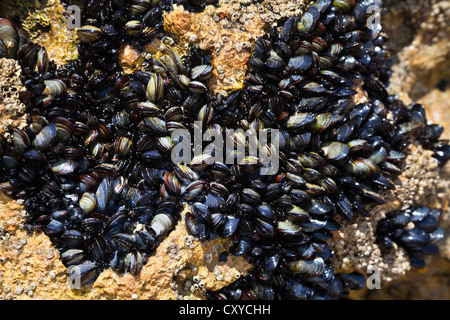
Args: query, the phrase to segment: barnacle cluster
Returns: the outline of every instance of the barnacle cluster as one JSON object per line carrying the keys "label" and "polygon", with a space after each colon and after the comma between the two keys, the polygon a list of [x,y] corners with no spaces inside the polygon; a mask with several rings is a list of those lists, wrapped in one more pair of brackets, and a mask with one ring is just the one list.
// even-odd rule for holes
{"label": "barnacle cluster", "polygon": [[26,106],[22,104],[19,99],[19,93],[24,89],[21,84],[20,76],[21,72],[20,67],[11,60],[7,59],[0,59],[0,67],[3,71],[3,75],[0,80],[0,105],[3,107],[0,107],[0,132],[5,132],[10,125],[21,126],[25,121],[24,111]]}
{"label": "barnacle cluster", "polygon": [[[343,219],[352,221],[367,213],[369,207],[383,202],[380,190],[395,188],[393,181],[401,173],[406,148],[413,139],[432,151],[438,162],[443,165],[450,157],[448,141],[439,140],[443,127],[427,123],[424,107],[415,103],[407,107],[395,96],[387,95],[390,50],[384,46],[388,36],[380,32],[381,25],[367,25],[371,0],[317,0],[300,16],[292,16],[279,22],[280,27],[269,32],[256,42],[244,88],[227,95],[213,94],[205,83],[213,71],[210,54],[192,46],[183,58],[169,45],[160,45],[158,56],[145,57],[145,67],[126,76],[117,59],[121,48],[128,44],[143,52],[154,39],[164,39],[163,12],[171,10],[172,0],[88,0],[83,14],[83,26],[76,31],[80,40],[79,58],[59,67],[48,59],[45,48],[31,42],[20,27],[5,19],[0,19],[0,57],[17,58],[22,67],[23,81],[27,89],[19,95],[27,108],[28,124],[25,128],[11,128],[9,138],[1,137],[0,189],[24,200],[28,227],[42,229],[61,253],[61,260],[69,269],[69,276],[83,286],[91,284],[105,267],[137,275],[158,245],[181,219],[190,233],[204,242],[219,237],[233,239],[231,254],[245,257],[255,268],[246,276],[220,291],[207,293],[210,299],[311,299],[344,297],[349,290],[361,288],[366,281],[362,273],[336,274],[330,264],[334,254],[326,244]],[[235,131],[232,140],[236,148],[231,154],[232,164],[214,160],[216,153],[204,142],[205,151],[186,163],[174,163],[171,152],[182,142],[172,140],[172,133],[179,129],[194,135],[197,129],[226,139],[227,129],[268,130],[271,141],[278,140],[278,146],[268,143],[259,147],[266,156],[276,155],[280,165],[275,173],[266,174],[268,165],[256,157],[246,156],[243,162],[236,162],[250,145],[242,131]],[[379,225],[379,239],[387,251],[395,241],[408,248],[415,266],[421,266],[421,255],[436,250],[427,242],[439,240],[438,214],[426,207],[404,213],[400,224],[393,216]],[[203,10],[203,1],[181,1],[187,10]],[[362,86],[367,102],[355,103],[355,97]],[[416,224],[414,228],[405,228],[409,222]]]}

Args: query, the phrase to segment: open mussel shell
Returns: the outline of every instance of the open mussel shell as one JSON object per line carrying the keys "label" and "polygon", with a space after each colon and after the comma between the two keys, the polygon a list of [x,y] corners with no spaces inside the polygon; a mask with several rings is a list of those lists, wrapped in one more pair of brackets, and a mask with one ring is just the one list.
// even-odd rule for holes
{"label": "open mussel shell", "polygon": [[163,112],[157,105],[149,101],[145,101],[145,102],[138,102],[135,108],[141,115],[149,117],[157,117],[162,116]]}
{"label": "open mussel shell", "polygon": [[302,32],[307,32],[313,29],[317,22],[319,17],[319,12],[316,8],[316,10],[313,10],[305,12],[300,19],[297,26],[298,30]]}
{"label": "open mussel shell", "polygon": [[185,67],[180,57],[177,52],[176,52],[171,48],[165,45],[164,50],[163,61],[167,67],[173,75],[184,74],[185,72]]}
{"label": "open mussel shell", "polygon": [[167,153],[171,151],[174,146],[174,143],[170,136],[166,136],[164,137],[158,137],[155,142],[156,142],[156,146],[163,152]]}
{"label": "open mussel shell", "polygon": [[140,252],[138,251],[134,251],[136,252],[129,252],[126,256],[124,261],[125,267],[125,272],[129,272],[133,275],[137,275],[140,271],[142,268],[144,264],[144,260]]}
{"label": "open mussel shell", "polygon": [[126,156],[130,151],[132,146],[132,142],[129,138],[124,136],[119,136],[121,137],[117,138],[114,144],[114,148],[116,153],[122,156]]}
{"label": "open mussel shell", "polygon": [[303,235],[302,229],[292,222],[293,221],[287,220],[283,220],[285,221],[278,221],[276,229],[277,233],[286,239],[293,238],[302,237]]}
{"label": "open mussel shell", "polygon": [[267,67],[270,69],[277,70],[281,69],[285,66],[285,62],[283,58],[278,55],[276,51],[272,50],[271,50],[268,58],[265,63],[266,67]]}
{"label": "open mussel shell", "polygon": [[288,118],[287,127],[289,129],[297,129],[305,126],[311,123],[315,120],[316,116],[315,114],[311,113],[297,113]]}
{"label": "open mussel shell", "polygon": [[41,46],[38,50],[36,55],[36,59],[35,70],[36,71],[42,74],[43,73],[47,72],[49,67],[49,63],[50,61],[47,52],[46,48]]}
{"label": "open mussel shell", "polygon": [[177,178],[183,179],[194,180],[198,180],[198,174],[194,171],[188,166],[180,164],[176,164],[174,168],[175,174],[179,177]]}
{"label": "open mussel shell", "polygon": [[[114,191],[111,179],[109,177],[105,177],[100,183],[95,194],[95,197],[98,211],[103,213],[106,209],[109,201]],[[89,201],[94,202],[93,197],[91,199],[91,196],[87,196],[86,200]]]}
{"label": "open mussel shell", "polygon": [[334,0],[333,3],[334,7],[339,10],[343,11],[345,13],[351,12],[354,8],[356,5],[356,1],[354,0]]}
{"label": "open mussel shell", "polygon": [[125,33],[130,36],[136,36],[140,34],[142,30],[143,26],[141,22],[138,20],[132,20],[130,21],[129,21],[125,24],[124,29]]}
{"label": "open mussel shell", "polygon": [[358,158],[352,160],[347,164],[346,169],[350,172],[357,175],[364,177],[372,176],[373,175],[377,174],[380,170],[378,166],[370,160],[362,158]]}
{"label": "open mussel shell", "polygon": [[287,66],[288,71],[295,74],[295,73],[299,73],[308,69],[311,65],[313,61],[311,55],[301,55],[290,59]]}
{"label": "open mussel shell", "polygon": [[208,222],[212,222],[211,212],[206,204],[199,202],[197,202],[193,204],[193,212],[195,217],[200,221]]}
{"label": "open mussel shell", "polygon": [[61,261],[63,262],[65,266],[75,265],[80,263],[84,260],[85,256],[85,254],[84,250],[80,249],[71,249],[66,251],[61,254]]}
{"label": "open mussel shell", "polygon": [[307,221],[310,217],[310,216],[307,211],[296,205],[292,205],[292,206],[287,212],[287,217],[291,220],[295,222],[303,221]]}
{"label": "open mussel shell", "polygon": [[201,194],[206,186],[207,182],[202,180],[198,180],[192,182],[185,187],[182,191],[182,193],[187,200],[190,200],[195,198]]}
{"label": "open mussel shell", "polygon": [[200,237],[200,235],[202,227],[195,217],[191,212],[187,212],[185,215],[185,225],[190,235],[194,236],[195,237]]}
{"label": "open mussel shell", "polygon": [[95,210],[97,203],[97,201],[95,196],[93,193],[85,192],[82,196],[79,201],[79,205],[82,210],[87,214],[90,213]]}
{"label": "open mussel shell", "polygon": [[[164,117],[167,122],[175,122],[182,121],[184,117],[184,111],[182,107],[171,107],[165,112]],[[183,126],[180,122],[180,127]]]}
{"label": "open mussel shell", "polygon": [[32,146],[42,151],[46,150],[48,147],[52,145],[56,138],[57,134],[57,127],[54,123],[50,123],[50,124],[44,127],[36,136],[33,142],[32,141]]}
{"label": "open mussel shell", "polygon": [[13,141],[15,146],[18,151],[22,153],[24,152],[30,147],[31,143],[28,134],[22,130],[18,128],[14,128],[13,131]]}
{"label": "open mussel shell", "polygon": [[199,81],[191,81],[188,86],[189,89],[192,93],[197,94],[201,94],[207,91],[207,89],[206,85]]}
{"label": "open mussel shell", "polygon": [[167,133],[166,126],[166,121],[156,117],[148,117],[144,119],[144,124],[145,122],[146,127],[155,133],[160,134],[158,135],[163,135]]}
{"label": "open mussel shell", "polygon": [[46,95],[59,96],[66,93],[67,87],[65,83],[61,80],[57,79],[52,79],[54,80],[46,80],[44,81],[45,85],[44,94]]}
{"label": "open mussel shell", "polygon": [[189,166],[193,169],[197,171],[200,171],[204,169],[208,166],[212,164],[213,164],[213,158],[211,154],[209,153],[203,153],[193,157],[191,161]]}
{"label": "open mussel shell", "polygon": [[331,162],[343,164],[347,162],[350,152],[350,147],[347,145],[343,143],[337,142],[329,142],[331,143],[326,143],[322,146],[321,150],[322,154],[326,159],[331,161]]}
{"label": "open mussel shell", "polygon": [[227,215],[223,224],[223,228],[220,235],[224,238],[227,238],[232,236],[236,232],[239,225],[240,219],[237,217],[231,215]]}
{"label": "open mussel shell", "polygon": [[68,175],[72,174],[76,170],[78,166],[76,162],[70,159],[59,158],[58,160],[51,164],[51,168],[53,172],[57,175]]}

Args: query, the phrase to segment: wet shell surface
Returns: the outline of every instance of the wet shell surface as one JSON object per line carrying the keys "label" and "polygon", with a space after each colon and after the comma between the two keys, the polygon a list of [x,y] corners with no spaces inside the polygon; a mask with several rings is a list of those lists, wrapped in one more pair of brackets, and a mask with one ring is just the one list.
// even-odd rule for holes
{"label": "wet shell surface", "polygon": [[[163,27],[163,13],[172,10],[172,1],[93,1],[88,2],[77,34],[80,41],[78,59],[58,67],[48,59],[45,48],[30,42],[12,21],[0,19],[0,56],[19,59],[26,91],[23,95],[29,117],[28,125],[23,129],[11,128],[11,139],[2,139],[0,151],[0,189],[15,198],[24,200],[27,228],[44,230],[60,253],[69,277],[82,287],[92,285],[103,270],[110,268],[121,274],[137,275],[158,246],[178,223],[183,222],[190,234],[202,241],[228,237],[233,244],[228,253],[244,257],[255,268],[232,284],[216,292],[208,291],[206,297],[212,299],[337,299],[365,286],[364,274],[336,274],[331,266],[334,254],[328,247],[328,241],[339,228],[342,220],[354,221],[382,202],[381,190],[396,188],[392,181],[402,173],[408,145],[414,140],[433,151],[439,165],[444,165],[450,157],[448,141],[439,139],[443,128],[427,122],[424,106],[417,104],[406,105],[386,90],[390,73],[389,56],[384,54],[387,37],[380,28],[368,29],[365,11],[376,1],[332,0],[313,0],[303,14],[278,20],[279,28],[271,30],[257,40],[248,63],[249,69],[244,87],[225,96],[212,93],[207,81],[214,73],[211,54],[192,45],[182,57],[168,45],[161,45],[159,59],[145,57],[146,68],[126,75],[117,62],[120,46],[127,44],[142,48],[154,39],[168,36]],[[423,255],[437,253],[435,243],[443,238],[439,210],[423,207],[395,213],[380,222],[375,234],[383,252],[389,252],[396,245],[406,248],[413,266],[424,267]],[[209,144],[201,154],[189,141],[190,158],[176,163],[172,157],[183,143],[171,135],[179,129],[192,135],[201,127],[201,134],[224,138],[229,130],[233,130],[230,140],[235,149],[221,159],[215,158],[220,152]],[[262,133],[265,129],[272,141],[254,143],[271,162],[246,153],[253,142],[243,131]],[[186,10],[198,12],[206,8],[203,1],[182,1]],[[362,83],[368,101],[355,103],[355,82]],[[276,161],[279,165],[273,173],[266,169]]]}

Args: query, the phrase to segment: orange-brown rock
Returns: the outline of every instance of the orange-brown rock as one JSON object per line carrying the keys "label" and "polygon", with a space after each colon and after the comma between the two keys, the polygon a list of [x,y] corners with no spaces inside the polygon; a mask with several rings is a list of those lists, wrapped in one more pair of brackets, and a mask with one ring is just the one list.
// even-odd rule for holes
{"label": "orange-brown rock", "polygon": [[[27,231],[22,225],[24,218],[22,205],[0,194],[0,297],[4,299],[203,299],[205,289],[217,290],[233,281],[238,276],[252,267],[242,259],[230,255],[226,262],[219,261],[218,256],[229,248],[229,243],[220,239],[211,243],[202,243],[188,235],[183,224],[179,224],[162,243],[137,277],[117,274],[111,270],[104,270],[92,287],[81,290],[70,290],[67,285],[66,269],[59,260],[59,254],[41,231]],[[448,232],[450,225],[448,203],[450,168],[439,169],[430,152],[415,144],[410,147],[404,174],[396,181],[397,190],[385,194],[388,204],[372,211],[370,217],[345,224],[341,231],[336,232],[331,245],[336,254],[334,266],[337,271],[348,272],[355,270],[365,272],[369,264],[381,267],[383,285],[389,284],[385,289],[353,293],[352,298],[444,298],[449,299],[448,278],[450,267],[450,238],[446,237],[440,244],[440,255],[428,258],[425,270],[411,270],[405,251],[399,250],[392,255],[382,256],[374,241],[373,232],[379,219],[391,210],[416,205],[429,204],[443,209],[442,225]],[[400,2],[387,0],[388,12],[383,22],[397,53],[390,93],[401,94],[406,103],[416,101],[424,103],[431,120],[449,127],[450,86],[448,82],[450,54],[448,42],[449,28],[445,18],[449,16],[450,0],[411,0]],[[266,0],[254,4],[247,0],[222,1],[218,8],[209,7],[202,13],[189,13],[177,8],[165,17],[165,27],[176,39],[178,53],[192,45],[211,52],[215,70],[209,84],[215,91],[225,94],[240,87],[245,78],[247,60],[258,36],[262,35],[265,26],[273,25],[276,19],[300,12],[304,1]],[[125,68],[133,68],[141,55],[124,47]],[[17,66],[2,59],[1,70],[13,70],[10,78],[18,79]],[[49,54],[62,62],[67,55],[58,56],[58,50],[66,45],[60,40]],[[364,92],[358,91],[358,101],[364,98]],[[43,45],[53,40],[43,37]],[[157,51],[158,43],[153,43],[153,50]],[[9,119],[4,113],[0,119]],[[443,136],[450,137],[448,129]]]}
{"label": "orange-brown rock", "polygon": [[7,131],[11,127],[16,127],[23,128],[26,124],[26,117],[24,114],[25,106],[19,99],[19,92],[26,90],[25,89],[20,78],[22,70],[18,63],[12,59],[0,58],[0,68],[1,72],[0,77],[0,133]]}
{"label": "orange-brown rock", "polygon": [[148,260],[139,275],[135,277],[128,273],[121,276],[110,269],[103,271],[93,285],[80,290],[70,289],[67,282],[66,267],[61,263],[58,252],[44,233],[38,230],[30,232],[23,227],[25,214],[20,204],[1,193],[0,198],[0,298],[5,299],[147,299],[162,300],[185,299],[203,299],[207,290],[217,290],[231,283],[252,267],[241,257],[230,256],[226,262],[219,261],[220,254],[230,248],[230,242],[220,239],[208,242],[201,242],[188,234],[183,222],[179,223]]}
{"label": "orange-brown rock", "polygon": [[120,48],[118,55],[118,61],[125,74],[130,74],[137,70],[140,66],[144,60],[143,56],[140,53],[134,46],[130,45],[125,45]]}
{"label": "orange-brown rock", "polygon": [[[194,14],[177,8],[165,17],[165,29],[172,34],[180,38],[181,42],[190,45],[197,45],[201,49],[211,52],[212,58],[212,63],[215,68],[213,76],[208,83],[214,92],[226,95],[230,92],[242,88],[247,69],[247,61],[251,54],[251,50],[255,40],[259,36],[263,34],[263,22],[257,15],[253,20],[251,24],[247,25],[245,31],[237,29],[231,30],[222,27],[220,23],[215,21],[212,17],[202,13]],[[229,8],[225,5],[221,9],[226,12]]]}

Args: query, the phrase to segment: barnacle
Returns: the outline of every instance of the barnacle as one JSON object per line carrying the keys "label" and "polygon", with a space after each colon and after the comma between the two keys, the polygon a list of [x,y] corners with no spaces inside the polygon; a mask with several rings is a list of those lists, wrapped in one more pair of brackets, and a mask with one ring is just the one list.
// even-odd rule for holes
{"label": "barnacle", "polygon": [[[82,27],[76,31],[80,41],[78,58],[58,67],[49,59],[45,48],[29,41],[25,32],[8,20],[0,19],[0,55],[20,61],[26,91],[20,93],[28,115],[28,126],[11,130],[11,140],[1,140],[0,189],[25,201],[28,228],[42,228],[60,252],[62,261],[69,269],[69,276],[83,286],[91,285],[105,268],[111,268],[120,273],[138,274],[159,245],[177,224],[183,221],[189,233],[205,242],[219,237],[232,239],[231,254],[244,257],[254,268],[228,287],[206,294],[210,299],[299,299],[340,298],[365,285],[364,275],[335,273],[331,264],[334,256],[327,243],[343,220],[352,221],[368,214],[368,208],[384,202],[380,191],[395,188],[393,180],[401,174],[407,146],[414,140],[431,150],[441,166],[450,158],[448,141],[439,140],[443,127],[427,123],[424,106],[417,104],[406,105],[386,91],[390,73],[389,51],[385,46],[387,36],[380,32],[381,27],[368,28],[368,9],[374,1],[320,0],[312,2],[302,15],[293,15],[279,21],[280,28],[270,30],[256,41],[245,84],[235,83],[228,78],[230,95],[213,94],[206,81],[212,76],[211,53],[192,46],[183,57],[172,46],[160,42],[159,55],[141,56],[145,63],[139,70],[124,71],[117,58],[121,50],[130,44],[136,52],[144,52],[151,43],[167,36],[163,28],[163,13],[172,10],[172,1],[151,1],[133,0],[122,2],[89,0],[86,4]],[[442,238],[438,213],[428,208],[419,208],[381,221],[377,234],[386,251],[396,242],[408,249],[414,266],[423,266],[422,255],[435,252],[436,247],[428,243]],[[227,134],[233,129],[231,140],[236,149],[226,156],[232,162],[215,160],[219,149],[210,150],[205,142],[205,152],[181,163],[174,162],[174,151],[183,144],[172,136],[178,129],[195,136],[198,131],[227,141]],[[260,140],[260,150],[272,163],[244,152],[252,145],[242,130],[266,131],[277,145]],[[202,1],[181,1],[186,10],[204,10]],[[355,103],[358,85],[364,89],[368,101]],[[274,172],[268,171],[275,160],[279,165]],[[416,223],[416,228],[404,229],[408,222]],[[189,142],[188,147],[195,153],[197,146]],[[409,221],[395,222],[403,216],[408,216]]]}

